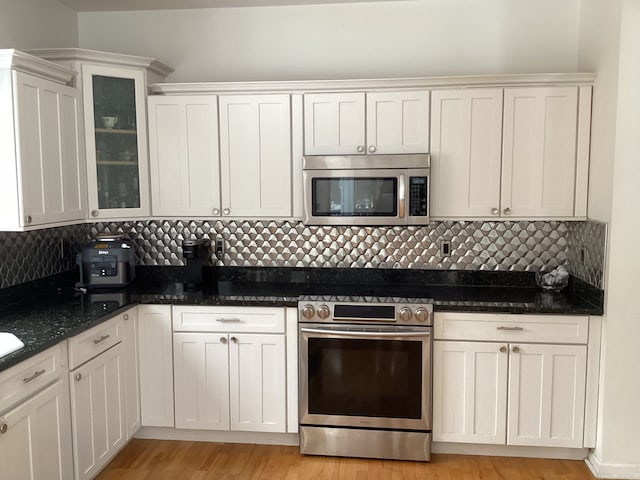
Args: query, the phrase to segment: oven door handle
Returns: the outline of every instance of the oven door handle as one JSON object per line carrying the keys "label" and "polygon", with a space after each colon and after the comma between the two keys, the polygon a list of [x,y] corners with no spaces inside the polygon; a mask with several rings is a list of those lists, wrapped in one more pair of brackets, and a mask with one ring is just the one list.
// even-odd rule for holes
{"label": "oven door handle", "polygon": [[327,334],[339,336],[348,336],[366,338],[395,337],[429,337],[431,332],[379,332],[357,331],[347,331],[337,330],[319,329],[307,328],[303,327],[299,330],[304,333],[323,334]]}

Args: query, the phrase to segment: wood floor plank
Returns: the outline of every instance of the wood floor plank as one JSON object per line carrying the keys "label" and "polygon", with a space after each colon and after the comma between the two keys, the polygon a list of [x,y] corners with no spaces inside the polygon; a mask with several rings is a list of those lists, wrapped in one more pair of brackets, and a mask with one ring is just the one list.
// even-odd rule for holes
{"label": "wood floor plank", "polygon": [[278,480],[474,480],[594,480],[584,462],[580,461],[458,455],[433,455],[432,463],[299,455],[298,447],[243,444],[234,444],[133,439],[112,461],[96,479],[103,480]]}

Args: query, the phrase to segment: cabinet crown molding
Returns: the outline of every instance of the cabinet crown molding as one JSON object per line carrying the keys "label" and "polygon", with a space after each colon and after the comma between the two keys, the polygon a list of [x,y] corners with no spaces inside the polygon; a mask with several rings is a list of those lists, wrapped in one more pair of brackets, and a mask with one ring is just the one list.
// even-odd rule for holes
{"label": "cabinet crown molding", "polygon": [[128,67],[141,68],[146,69],[163,77],[164,78],[175,70],[153,58],[114,53],[75,48],[52,48],[50,49],[32,49],[28,50],[29,53],[51,61],[78,61]]}
{"label": "cabinet crown molding", "polygon": [[170,83],[157,83],[149,86],[149,93],[158,95],[244,93],[257,92],[262,93],[285,92],[305,93],[319,91],[349,91],[397,89],[424,89],[476,87],[556,85],[592,85],[598,74],[586,72],[582,73],[509,74],[401,78],[361,79],[321,80],[273,81],[220,82]]}
{"label": "cabinet crown molding", "polygon": [[74,71],[44,59],[16,49],[0,49],[0,69],[11,69],[43,78],[62,84],[69,84],[76,74]]}

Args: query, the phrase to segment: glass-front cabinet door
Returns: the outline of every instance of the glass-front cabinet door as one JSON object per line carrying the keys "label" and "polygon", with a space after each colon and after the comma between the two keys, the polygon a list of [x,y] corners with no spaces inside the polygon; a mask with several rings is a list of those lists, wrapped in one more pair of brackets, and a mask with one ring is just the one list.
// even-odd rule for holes
{"label": "glass-front cabinet door", "polygon": [[149,215],[148,169],[148,158],[146,138],[146,87],[143,71],[112,67],[83,65],[83,81],[85,117],[87,128],[87,151],[90,217],[98,219],[144,216]]}

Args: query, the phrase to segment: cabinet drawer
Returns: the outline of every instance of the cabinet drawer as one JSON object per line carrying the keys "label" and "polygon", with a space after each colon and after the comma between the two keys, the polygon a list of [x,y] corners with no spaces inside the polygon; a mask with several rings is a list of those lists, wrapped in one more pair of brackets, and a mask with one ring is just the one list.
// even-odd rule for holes
{"label": "cabinet drawer", "polygon": [[535,342],[581,344],[587,344],[589,316],[551,315],[493,314],[460,313],[446,312],[435,312],[434,317],[434,339],[491,341],[512,342]]}
{"label": "cabinet drawer", "polygon": [[78,335],[69,339],[69,369],[72,370],[82,364],[120,342],[122,339],[122,314]]}
{"label": "cabinet drawer", "polygon": [[62,363],[65,358],[66,342],[61,342],[60,344],[28,359],[13,367],[8,369],[0,374],[0,413],[31,395],[48,384],[54,381],[62,376]]}
{"label": "cabinet drawer", "polygon": [[284,333],[284,308],[256,307],[173,307],[173,331],[198,332],[241,332],[264,333]]}

